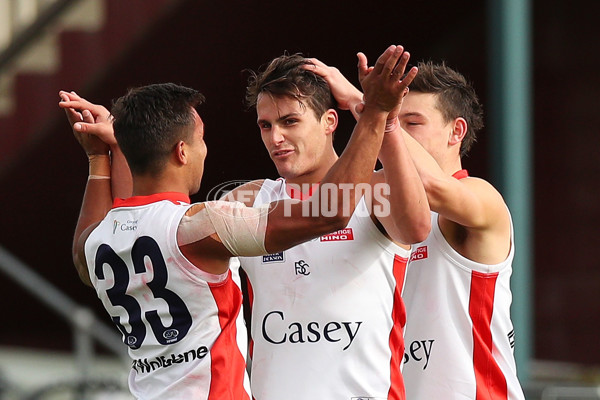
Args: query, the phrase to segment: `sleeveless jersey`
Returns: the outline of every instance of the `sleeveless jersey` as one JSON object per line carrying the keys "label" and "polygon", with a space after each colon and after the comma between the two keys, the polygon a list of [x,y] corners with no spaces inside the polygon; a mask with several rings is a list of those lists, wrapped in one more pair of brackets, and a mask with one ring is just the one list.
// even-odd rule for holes
{"label": "sleeveless jersey", "polygon": [[408,268],[404,298],[407,310],[407,324],[405,334],[406,347],[403,370],[407,398],[412,400],[455,399],[522,400],[524,395],[517,378],[514,356],[514,332],[509,310],[512,299],[509,283],[514,255],[513,235],[511,230],[511,249],[508,257],[502,263],[491,265],[476,263],[462,256],[451,247],[440,231],[437,213],[432,212],[431,233],[425,241],[414,246]]}
{"label": "sleeveless jersey", "polygon": [[[402,336],[406,318],[401,294],[409,251],[398,246],[385,237],[373,223],[365,203],[362,199],[346,228],[302,244],[282,252],[259,257],[240,257],[241,263],[249,278],[250,303],[252,308],[251,379],[252,394],[256,400],[334,399],[338,400],[365,399],[404,399],[404,387],[400,370],[404,348]],[[265,180],[255,202],[255,206],[287,197],[285,180]]]}
{"label": "sleeveless jersey", "polygon": [[190,206],[188,197],[178,193],[162,193],[115,200],[113,208],[85,242],[85,252],[90,278],[98,296],[128,345],[132,363],[129,379],[131,393],[138,399],[165,399],[198,400],[249,399],[249,382],[245,369],[247,338],[240,311],[242,301],[238,272],[233,269],[222,275],[214,275],[202,271],[185,258],[178,247],[176,236],[180,220]]}

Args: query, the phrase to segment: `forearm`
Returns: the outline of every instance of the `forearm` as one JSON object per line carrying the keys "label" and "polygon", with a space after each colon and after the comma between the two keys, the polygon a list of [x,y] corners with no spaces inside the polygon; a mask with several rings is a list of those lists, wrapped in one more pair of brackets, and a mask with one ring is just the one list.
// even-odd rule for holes
{"label": "forearm", "polygon": [[408,244],[419,242],[425,239],[430,229],[430,210],[426,192],[414,163],[409,153],[405,142],[400,132],[397,131],[386,133],[380,153],[379,158],[382,163],[385,183],[388,187],[389,215],[379,219],[387,218],[386,228],[390,228],[391,222],[393,229],[387,229],[392,238],[403,243]]}
{"label": "forearm", "polygon": [[[318,194],[329,184],[337,191],[337,203],[330,199],[331,207],[345,207],[348,220],[356,205],[356,190],[358,185],[370,183],[371,177],[377,160],[377,156],[381,147],[387,113],[374,108],[370,109],[366,108],[362,114],[344,151],[341,156],[330,170],[321,183]],[[316,195],[310,201],[319,201]]]}
{"label": "forearm", "polygon": [[89,226],[102,220],[110,209],[112,205],[111,184],[110,174],[111,166],[110,157],[107,155],[96,155],[90,156],[89,163],[89,174],[75,231],[73,246],[74,252],[82,234]]}
{"label": "forearm", "polygon": [[440,212],[442,206],[450,202],[453,191],[452,184],[456,183],[454,179],[445,173],[433,157],[413,138],[405,131],[401,130],[404,141],[425,189],[430,207],[433,211]]}

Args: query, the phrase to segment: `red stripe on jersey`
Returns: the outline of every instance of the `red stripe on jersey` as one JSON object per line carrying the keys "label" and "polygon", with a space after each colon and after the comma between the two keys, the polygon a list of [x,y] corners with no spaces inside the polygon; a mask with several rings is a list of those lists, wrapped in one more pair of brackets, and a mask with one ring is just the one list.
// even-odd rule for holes
{"label": "red stripe on jersey", "polygon": [[[249,311],[250,315],[252,315],[253,303],[253,290],[251,282],[249,278],[246,278],[247,282],[247,295],[248,299]],[[249,344],[249,355],[251,359],[253,355],[253,349],[254,343],[252,337],[250,337]],[[252,321],[249,322],[252,323]]]}
{"label": "red stripe on jersey", "polygon": [[491,323],[496,283],[498,273],[486,274],[472,271],[469,307],[469,312],[473,325],[472,331],[473,335],[473,361],[476,380],[476,400],[507,400],[507,382],[500,368],[493,357],[493,340],[491,330]]}
{"label": "red stripe on jersey", "polygon": [[406,396],[403,380],[400,367],[404,356],[404,347],[403,330],[406,323],[406,310],[401,295],[405,279],[407,259],[395,254],[393,266],[393,274],[396,281],[392,314],[393,326],[390,333],[389,344],[391,352],[390,372],[391,384],[387,399],[390,400],[404,400]]}
{"label": "red stripe on jersey", "polygon": [[245,362],[237,343],[237,336],[236,321],[241,309],[242,301],[242,295],[239,288],[232,279],[231,270],[228,271],[228,279],[225,284],[209,284],[213,296],[217,306],[221,333],[210,351],[211,359],[211,380],[208,400],[235,399],[250,399],[243,386],[245,374]]}

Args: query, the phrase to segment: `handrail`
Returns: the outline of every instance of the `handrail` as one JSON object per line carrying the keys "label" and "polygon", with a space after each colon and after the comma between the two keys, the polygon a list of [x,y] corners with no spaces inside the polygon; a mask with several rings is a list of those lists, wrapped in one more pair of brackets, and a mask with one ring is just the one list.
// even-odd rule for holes
{"label": "handrail", "polygon": [[[10,253],[0,245],[0,269],[29,292],[55,311],[71,324],[75,329],[75,338],[76,344],[86,343],[86,337],[92,337],[126,362],[129,363],[129,358],[121,338],[114,328],[110,327],[98,320],[88,308],[77,303],[70,298]],[[79,350],[76,356],[85,363],[93,351],[89,348],[76,346]],[[87,371],[89,365],[81,365],[81,371]]]}
{"label": "handrail", "polygon": [[0,73],[9,66],[11,61],[17,56],[21,54],[34,40],[40,36],[48,26],[57,20],[62,13],[79,0],[56,0],[55,2],[46,7],[32,23],[13,38],[8,46],[0,54]]}

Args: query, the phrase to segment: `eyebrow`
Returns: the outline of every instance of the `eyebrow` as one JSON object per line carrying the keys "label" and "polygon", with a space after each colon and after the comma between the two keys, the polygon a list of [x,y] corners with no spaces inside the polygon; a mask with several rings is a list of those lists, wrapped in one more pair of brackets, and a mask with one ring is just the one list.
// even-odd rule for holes
{"label": "eyebrow", "polygon": [[[293,112],[279,117],[276,121],[277,122],[283,121],[289,118],[293,117],[297,117],[303,115],[297,112]],[[264,119],[260,119],[256,121],[259,124],[267,122],[267,123],[270,122]]]}
{"label": "eyebrow", "polygon": [[425,117],[424,115],[418,112],[408,112],[406,113],[402,113],[401,112],[400,117]]}

